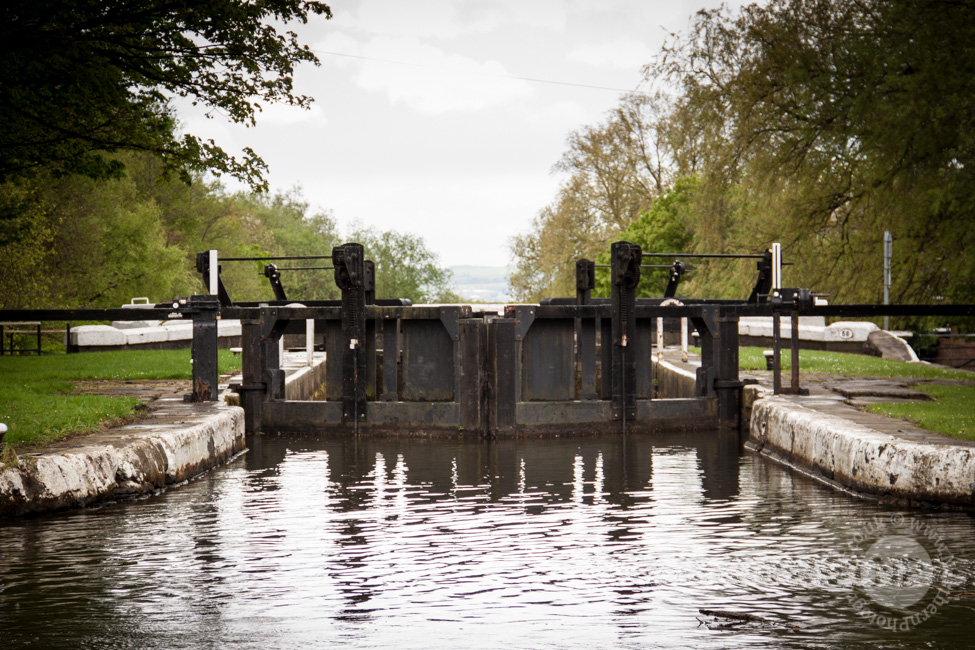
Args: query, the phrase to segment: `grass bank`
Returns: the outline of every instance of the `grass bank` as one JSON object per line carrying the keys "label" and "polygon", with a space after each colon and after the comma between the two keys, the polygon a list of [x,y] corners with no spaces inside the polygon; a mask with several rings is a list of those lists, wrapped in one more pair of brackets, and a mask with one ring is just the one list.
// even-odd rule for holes
{"label": "grass bank", "polygon": [[[187,379],[192,377],[190,350],[149,351],[129,351],[94,352],[68,355],[8,357],[0,358],[0,422],[7,424],[9,429],[4,441],[17,449],[40,446],[73,434],[91,432],[134,416],[139,402],[136,398],[72,393],[79,381],[101,379],[110,380]],[[221,373],[236,371],[240,366],[240,357],[235,357],[227,350],[219,350],[219,368]]]}
{"label": "grass bank", "polygon": [[[900,378],[962,380],[975,381],[975,373],[926,364],[901,362],[866,355],[810,350],[800,350],[800,374],[815,373],[884,378]],[[739,365],[742,370],[764,370],[766,366],[763,351],[768,348],[754,347],[742,347],[739,352]],[[791,351],[783,348],[781,356],[783,370],[791,370]]]}
{"label": "grass bank", "polygon": [[[905,402],[872,404],[868,410],[887,416],[907,420],[925,429],[960,439],[975,440],[975,373],[918,363],[908,363],[863,355],[807,350],[800,350],[800,373],[808,380],[815,379],[817,374],[823,374],[891,379],[907,379],[907,383],[930,394],[936,400],[931,402]],[[740,369],[745,370],[765,370],[764,347],[740,348]],[[782,353],[783,381],[788,382],[786,371],[791,371],[791,353],[786,348]]]}
{"label": "grass bank", "polygon": [[923,428],[964,440],[975,440],[975,386],[955,385],[919,385],[918,388],[932,395],[936,401],[932,402],[918,402],[884,403],[872,405],[869,410],[891,417],[907,420]]}

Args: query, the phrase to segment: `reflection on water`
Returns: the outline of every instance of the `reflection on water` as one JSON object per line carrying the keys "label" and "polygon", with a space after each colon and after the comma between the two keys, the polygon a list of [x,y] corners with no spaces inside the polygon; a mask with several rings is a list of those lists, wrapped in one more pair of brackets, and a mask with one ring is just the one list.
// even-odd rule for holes
{"label": "reflection on water", "polygon": [[[0,636],[4,647],[259,648],[332,647],[372,648],[833,647],[964,647],[971,644],[973,600],[938,598],[943,592],[975,591],[975,528],[969,515],[884,509],[833,492],[752,455],[739,456],[736,441],[705,433],[675,436],[613,436],[476,443],[419,439],[255,438],[247,455],[181,488],[147,500],[57,516],[0,522]],[[923,571],[877,556],[892,535],[918,543],[930,558]],[[701,608],[762,617],[748,621],[703,615]],[[891,609],[877,603],[904,605],[903,597],[921,594],[905,608]],[[939,589],[927,589],[911,583],[919,574]]]}

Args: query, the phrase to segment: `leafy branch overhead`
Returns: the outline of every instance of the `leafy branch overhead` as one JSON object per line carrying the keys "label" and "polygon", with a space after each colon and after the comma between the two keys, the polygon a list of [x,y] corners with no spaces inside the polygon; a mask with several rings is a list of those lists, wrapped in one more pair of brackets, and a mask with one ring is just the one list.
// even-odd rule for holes
{"label": "leafy branch overhead", "polygon": [[186,176],[191,170],[227,173],[250,183],[256,189],[265,189],[263,161],[248,147],[240,160],[228,154],[213,141],[177,134],[171,100],[179,96],[237,123],[252,125],[263,104],[276,102],[306,108],[313,99],[294,92],[293,77],[296,66],[303,62],[318,64],[317,58],[286,25],[307,22],[310,15],[331,17],[330,6],[316,0],[117,0],[56,0],[48,1],[6,0],[0,10],[0,182],[31,174],[43,167],[57,173],[79,173],[93,177],[117,177],[123,173],[123,164],[107,154],[122,150],[148,151],[160,155],[168,168]]}

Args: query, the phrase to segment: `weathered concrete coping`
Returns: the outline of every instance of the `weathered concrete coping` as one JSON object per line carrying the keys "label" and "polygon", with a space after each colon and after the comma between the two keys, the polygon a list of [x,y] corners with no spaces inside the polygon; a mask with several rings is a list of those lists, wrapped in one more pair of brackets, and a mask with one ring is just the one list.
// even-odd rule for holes
{"label": "weathered concrete coping", "polygon": [[[918,361],[918,357],[906,340],[895,333],[882,330],[871,322],[851,321],[836,322],[826,326],[824,317],[799,317],[797,336],[800,348],[828,350],[852,353],[867,354],[904,361]],[[771,346],[773,339],[773,322],[771,317],[742,317],[739,321],[739,341],[741,345],[754,345]],[[791,318],[785,317],[780,320],[783,349],[788,349],[791,337]]]}
{"label": "weathered concrete coping", "polygon": [[881,431],[867,423],[855,421],[827,411],[836,409],[834,399],[818,397],[768,396],[754,401],[749,424],[749,443],[751,448],[767,456],[798,467],[818,479],[854,492],[893,501],[915,504],[975,506],[975,443],[955,440],[929,432],[925,436],[906,423],[901,431]]}
{"label": "weathered concrete coping", "polygon": [[[848,403],[849,395],[877,395],[896,399],[908,396],[903,385],[911,381],[834,381],[827,384],[803,384],[811,390],[808,396],[774,396],[764,373],[757,383],[744,386],[742,397],[742,420],[747,426],[747,447],[772,459],[787,464],[820,481],[861,496],[908,504],[970,507],[975,506],[975,443],[954,439],[919,428],[906,422],[859,410]],[[680,362],[671,351],[655,366],[661,395],[681,397],[691,394],[699,361]]]}
{"label": "weathered concrete coping", "polygon": [[[84,507],[119,499],[153,493],[168,486],[183,482],[228,460],[245,449],[243,409],[223,402],[193,403],[184,401],[179,394],[154,400],[150,417],[109,431],[58,443],[38,451],[21,453],[15,466],[0,465],[0,516],[20,515]],[[324,354],[316,354],[313,365],[308,367],[304,354],[286,354],[282,365],[287,374],[286,389],[291,399],[307,399],[316,391],[324,376]]]}
{"label": "weathered concrete coping", "polygon": [[18,465],[0,467],[0,515],[18,515],[83,507],[121,498],[147,494],[186,480],[225,461],[244,449],[243,409],[218,402],[199,404],[185,402],[179,397],[156,400],[152,417],[112,430],[111,435],[96,435],[50,449],[19,454]]}

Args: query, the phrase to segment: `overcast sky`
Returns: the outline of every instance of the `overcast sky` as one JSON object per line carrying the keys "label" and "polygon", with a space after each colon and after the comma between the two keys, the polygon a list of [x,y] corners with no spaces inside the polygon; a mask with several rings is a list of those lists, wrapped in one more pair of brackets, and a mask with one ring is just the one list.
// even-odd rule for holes
{"label": "overcast sky", "polygon": [[[353,223],[420,234],[446,267],[464,264],[503,266],[509,263],[508,239],[528,229],[532,217],[554,198],[561,179],[550,171],[564,150],[565,136],[581,126],[598,122],[626,90],[638,88],[642,68],[657,53],[670,32],[685,30],[695,10],[720,4],[715,0],[492,0],[331,0],[332,20],[314,19],[298,31],[323,61],[321,67],[303,66],[295,76],[296,91],[317,98],[311,111],[271,106],[258,117],[258,126],[248,129],[184,111],[185,130],[214,140],[230,152],[250,145],[268,164],[272,191],[286,191],[296,186],[314,209],[331,210],[344,231]],[[585,88],[567,84],[598,86],[610,89]]]}

